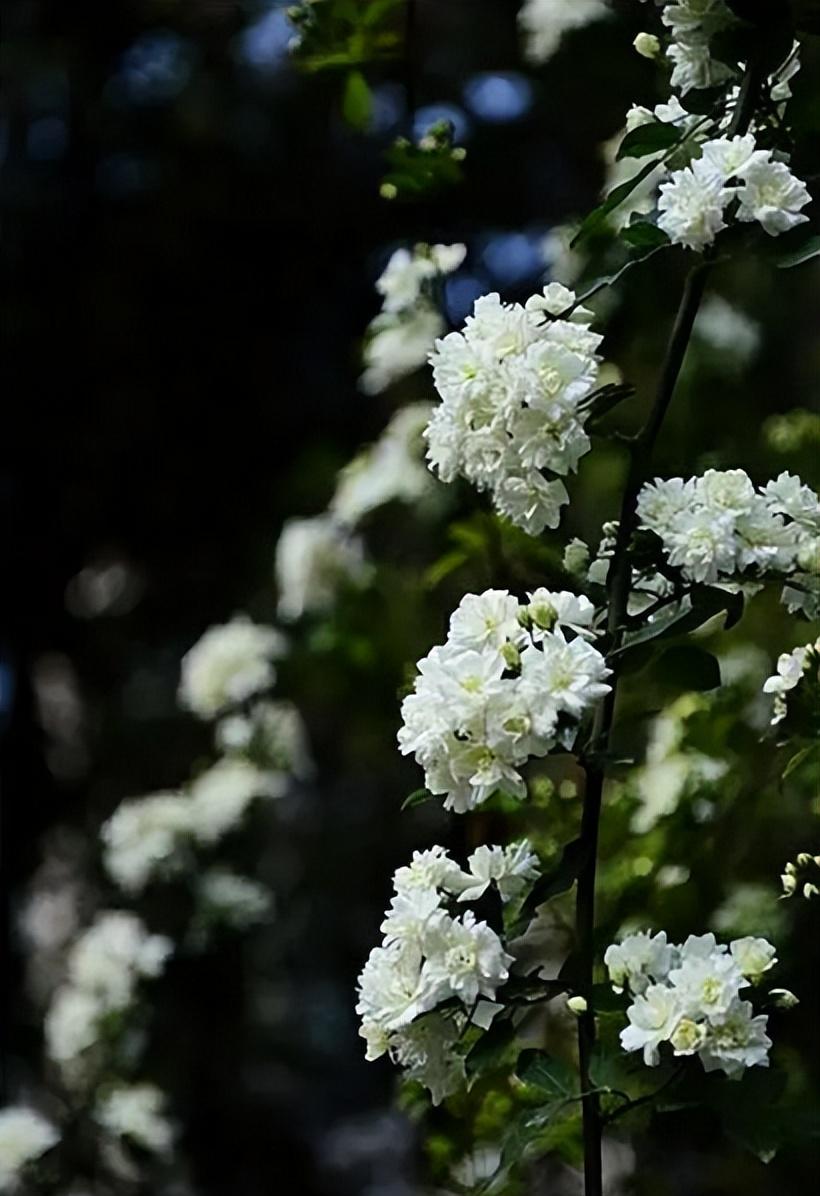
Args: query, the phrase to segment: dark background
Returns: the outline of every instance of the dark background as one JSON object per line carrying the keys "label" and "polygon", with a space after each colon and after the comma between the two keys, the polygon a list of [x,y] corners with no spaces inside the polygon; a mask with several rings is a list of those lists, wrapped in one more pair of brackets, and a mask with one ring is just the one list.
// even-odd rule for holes
{"label": "dark background", "polygon": [[[522,66],[513,0],[421,2],[410,69],[417,107],[448,104],[465,120],[466,182],[440,198],[411,206],[380,201],[381,150],[412,123],[405,109],[408,66],[390,63],[375,70],[378,124],[367,138],[347,130],[339,114],[337,77],[300,75],[287,60],[285,22],[275,6],[219,0],[119,0],[113,4],[4,0],[2,131],[5,394],[0,476],[4,568],[2,584],[3,872],[7,919],[6,1080],[14,1084],[36,1066],[38,1021],[20,987],[21,965],[12,928],[20,893],[55,825],[93,829],[119,799],[184,781],[206,736],[174,710],[179,657],[206,627],[241,609],[273,618],[272,557],[282,519],[324,509],[338,468],[385,424],[390,403],[357,393],[357,342],[378,307],[372,283],[395,242],[464,239],[471,246],[471,276],[450,298],[454,319],[480,290],[526,293],[542,273],[537,242],[550,226],[593,205],[602,179],[597,144],[615,132],[630,101],[652,100],[652,68],[625,49],[641,24],[640,6],[625,4],[616,55],[611,26],[589,29],[542,72]],[[286,917],[247,947],[231,943],[203,962],[178,964],[161,995],[160,1056],[173,1052],[177,1098],[185,1117],[196,1192],[250,1196],[281,1190],[312,1196],[398,1196],[411,1190],[413,1139],[405,1123],[386,1111],[389,1070],[363,1064],[352,1010],[354,977],[374,938],[391,868],[443,822],[398,823],[397,798],[418,784],[413,768],[393,757],[396,674],[328,677],[305,661],[300,698],[320,765],[319,782],[293,803],[267,862],[285,894]],[[753,417],[737,418],[750,394],[733,393],[723,414],[710,411],[705,450],[753,444],[763,413],[808,404],[813,319],[806,282],[783,282],[790,318],[772,326],[773,364],[754,380]],[[530,90],[521,111],[486,120],[468,108],[463,87],[481,73],[511,72]],[[113,565],[126,571],[125,597],[96,618],[74,600],[80,571]],[[662,333],[675,296],[658,283],[656,293],[640,296],[653,338]],[[423,623],[396,649],[397,663],[431,642]],[[749,274],[737,286],[765,307],[767,278]],[[589,518],[600,520],[618,476],[615,465]],[[356,693],[359,709],[340,724],[339,709]],[[668,451],[688,448],[686,429]]]}

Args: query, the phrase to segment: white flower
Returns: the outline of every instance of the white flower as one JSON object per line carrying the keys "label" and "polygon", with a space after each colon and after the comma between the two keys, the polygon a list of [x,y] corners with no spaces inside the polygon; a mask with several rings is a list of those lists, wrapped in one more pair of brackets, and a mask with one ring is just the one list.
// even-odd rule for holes
{"label": "white flower", "polygon": [[404,1068],[408,1079],[418,1081],[430,1090],[433,1105],[437,1106],[444,1099],[458,1090],[465,1081],[465,1070],[463,1057],[454,1050],[460,1034],[460,1027],[456,1020],[436,1013],[431,1013],[397,1032],[391,1039],[390,1050],[392,1060]]}
{"label": "white flower", "polygon": [[633,994],[641,995],[654,982],[665,980],[672,964],[673,952],[664,931],[654,935],[649,932],[638,932],[624,938],[620,944],[611,944],[604,954],[604,963],[608,970],[611,984],[616,992],[621,992],[628,988]]}
{"label": "white flower", "polygon": [[460,902],[476,900],[483,895],[492,882],[496,884],[503,901],[509,901],[518,895],[526,886],[527,882],[536,878],[539,874],[538,859],[532,850],[528,839],[505,847],[481,845],[468,859],[469,878],[465,876],[466,887],[458,896]]}
{"label": "white flower", "polygon": [[99,998],[83,990],[70,985],[63,985],[54,995],[45,1018],[44,1029],[46,1048],[49,1057],[62,1067],[74,1064],[78,1057],[93,1047],[99,1036],[99,1024],[106,1011]]}
{"label": "white flower", "polygon": [[191,832],[192,807],[188,798],[176,793],[160,793],[143,798],[122,802],[103,826],[100,833],[104,845],[103,860],[106,870],[115,882],[128,893],[140,893],[152,877],[158,873],[170,871],[178,862],[175,858],[181,843]]}
{"label": "white flower", "polygon": [[730,179],[737,176],[743,177],[750,166],[754,163],[769,160],[769,151],[757,151],[754,136],[749,133],[742,136],[722,137],[703,142],[700,162],[704,177],[713,178],[718,184],[723,185]]}
{"label": "white flower", "polygon": [[730,943],[729,949],[733,959],[745,979],[755,983],[777,962],[775,948],[765,939],[752,936],[745,936]]}
{"label": "white flower", "polygon": [[752,1016],[753,1008],[750,1002],[735,1000],[725,1014],[709,1025],[706,1040],[699,1053],[705,1072],[721,1069],[730,1077],[739,1077],[748,1066],[769,1066],[768,1053],[772,1043],[766,1032],[768,1018],[764,1015]]}
{"label": "white flower", "polygon": [[[461,811],[475,807],[499,789],[524,797],[526,790],[518,769],[531,756],[543,756],[554,744],[558,718],[576,720],[609,689],[605,681],[609,672],[600,653],[579,637],[569,641],[560,633],[526,629],[521,621],[522,607],[505,591],[488,591],[481,595],[467,595],[453,616],[447,643],[432,650],[420,663],[413,693],[404,699],[399,742],[402,753],[414,755],[425,771],[425,786],[433,793],[445,795],[445,808]],[[582,601],[570,595],[556,597],[564,617],[579,618],[582,631],[589,612]]]}
{"label": "white flower", "polygon": [[508,979],[508,967],[514,960],[505,952],[497,934],[485,922],[477,922],[472,911],[468,911],[457,920],[443,913],[429,922],[425,937],[424,948],[426,958],[422,971],[422,978],[435,995],[436,1003],[456,995],[469,1008],[481,996],[493,999],[499,986]]}
{"label": "white flower", "polygon": [[237,929],[244,929],[266,918],[271,913],[272,895],[264,885],[250,879],[221,868],[215,868],[203,873],[197,884],[197,896],[208,918],[215,918]]}
{"label": "white flower", "polygon": [[273,628],[256,625],[245,616],[237,616],[227,624],[211,627],[183,658],[179,694],[180,703],[202,718],[212,719],[226,707],[239,703],[271,686],[276,678],[272,661],[284,654],[286,640]]}
{"label": "white flower", "polygon": [[773,513],[786,515],[800,525],[810,531],[820,531],[820,501],[817,494],[808,486],[803,484],[799,478],[784,471],[774,480],[767,483],[761,491],[767,506]]}
{"label": "white flower", "polygon": [[800,210],[812,200],[804,183],[794,175],[784,163],[767,160],[756,160],[745,169],[743,176],[744,181],[738,193],[740,204],[737,215],[740,221],[757,220],[768,234],[773,236],[785,232],[808,219]]}
{"label": "white flower", "polygon": [[160,974],[173,949],[172,941],[164,936],[150,934],[136,914],[117,910],[100,912],[92,924],[71,948],[66,962],[69,984],[96,998],[106,1010],[122,1009],[130,1002],[136,983],[143,978],[153,978]]}
{"label": "white flower", "polygon": [[738,469],[725,471],[707,470],[698,483],[698,500],[709,510],[719,515],[724,512],[737,516],[747,514],[751,512],[755,498],[754,486],[745,471]]}
{"label": "white flower", "polygon": [[416,403],[400,409],[393,417],[379,440],[356,457],[340,472],[336,491],[329,510],[341,524],[352,528],[368,513],[391,501],[416,502],[429,493],[433,485],[429,470],[425,467],[423,432],[429,421],[432,409],[428,403]]}
{"label": "white flower", "polygon": [[372,395],[379,393],[397,381],[421,368],[426,361],[434,342],[444,332],[445,324],[440,313],[433,306],[420,305],[397,316],[386,313],[371,321],[363,353],[365,368],[359,380],[359,387],[365,394]]}
{"label": "white flower", "polygon": [[728,365],[732,368],[745,363],[754,356],[760,345],[760,334],[758,325],[743,312],[735,308],[719,295],[711,293],[702,304],[695,325],[696,335],[719,355],[717,361],[721,366]]}
{"label": "white flower", "polygon": [[505,590],[487,590],[480,595],[468,594],[464,596],[451,617],[449,628],[449,641],[458,647],[480,651],[486,647],[501,649],[507,641],[514,643],[523,633],[518,619],[520,608],[518,601]]}
{"label": "white flower", "polygon": [[383,296],[383,311],[390,313],[400,312],[414,306],[423,295],[423,286],[437,275],[445,275],[451,273],[461,265],[466,255],[466,247],[462,244],[443,245],[438,244],[431,246],[421,243],[414,246],[412,252],[405,248],[397,249],[390,258],[382,274],[376,283],[376,291]]}
{"label": "white flower", "polygon": [[435,846],[427,850],[414,852],[411,864],[397,869],[393,879],[394,888],[397,894],[408,894],[418,890],[435,890],[439,888],[449,888],[449,878],[460,875],[460,870],[443,847]]}
{"label": "white flower", "polygon": [[574,303],[575,295],[559,284],[551,284],[539,295],[530,297],[525,308],[518,304],[502,304],[497,293],[481,297],[462,330],[437,341],[431,358],[435,386],[443,402],[434,411],[426,432],[429,464],[445,482],[462,475],[480,490],[490,490],[497,511],[532,534],[557,524],[568,493],[559,478],[574,470],[590,443],[583,426],[586,413],[582,405],[595,388],[598,374],[600,336],[589,329],[590,312],[577,307],[568,319],[547,317],[564,311]]}
{"label": "white flower", "polygon": [[706,1040],[708,1031],[706,1024],[696,1021],[689,1017],[682,1017],[669,1040],[676,1056],[690,1056],[698,1052]]}
{"label": "white flower", "polygon": [[682,1010],[690,1017],[705,1018],[710,1021],[725,1015],[737,996],[739,989],[747,983],[735,960],[727,953],[714,952],[705,958],[682,958],[681,966],[669,972],[669,982],[679,998]]}
{"label": "white flower", "polygon": [[146,1150],[159,1155],[169,1154],[175,1133],[164,1113],[165,1105],[164,1093],[151,1084],[118,1085],[103,1095],[94,1109],[94,1118],[103,1129],[115,1137],[126,1138]]}
{"label": "white flower", "polygon": [[310,613],[322,613],[331,607],[342,584],[358,585],[365,582],[370,572],[365,562],[363,546],[358,537],[353,537],[332,517],[323,515],[312,518],[288,520],[284,525],[276,548],[275,569],[279,594],[278,611],[281,618],[292,621]]}
{"label": "white flower", "polygon": [[386,946],[393,942],[412,943],[418,948],[422,946],[427,925],[432,915],[441,908],[441,898],[435,888],[418,887],[405,888],[391,899],[391,905],[380,927]]}
{"label": "white flower", "polygon": [[217,745],[224,753],[241,753],[249,750],[261,753],[275,768],[289,773],[296,777],[305,778],[312,775],[314,768],[309,749],[306,729],[300,712],[291,702],[262,700],[253,704],[247,715],[232,715],[217,723],[216,734]]}
{"label": "white flower", "polygon": [[365,1023],[374,1023],[386,1031],[392,1031],[410,1023],[420,1014],[428,1011],[437,1002],[428,979],[422,980],[422,954],[418,946],[395,940],[390,945],[373,948],[359,978],[359,1000],[355,1009]]}
{"label": "white flower", "polygon": [[732,193],[712,176],[701,161],[695,161],[692,165],[672,174],[671,179],[660,186],[658,227],[667,234],[672,242],[700,251],[712,244],[718,232],[726,227],[724,213]]}
{"label": "white flower", "polygon": [[566,591],[552,592],[542,587],[528,594],[529,604],[526,610],[532,622],[533,628],[533,639],[537,642],[543,638],[543,633],[568,629],[585,636],[593,634],[590,629],[595,613],[595,608],[588,598],[583,595],[576,595]]}
{"label": "white flower", "polygon": [[11,1106],[0,1110],[0,1190],[9,1191],[14,1187],[22,1172],[31,1162],[39,1158],[58,1142],[60,1135],[53,1125],[35,1110],[21,1106]]}
{"label": "white flower", "polygon": [[191,817],[193,834],[202,843],[213,843],[241,822],[248,808],[255,798],[281,796],[286,786],[286,781],[282,774],[270,771],[263,771],[244,759],[228,757],[219,761],[192,782],[190,788]]}
{"label": "white flower", "polygon": [[659,1048],[662,1043],[669,1040],[674,1032],[683,1013],[677,993],[667,985],[655,984],[645,990],[626,1011],[630,1024],[620,1034],[621,1045],[626,1052],[642,1050],[645,1064],[655,1066],[660,1061]]}
{"label": "white flower", "polygon": [[556,52],[565,34],[570,31],[587,25],[609,15],[607,0],[524,0],[518,19],[525,36],[526,55],[532,62],[545,62]]}

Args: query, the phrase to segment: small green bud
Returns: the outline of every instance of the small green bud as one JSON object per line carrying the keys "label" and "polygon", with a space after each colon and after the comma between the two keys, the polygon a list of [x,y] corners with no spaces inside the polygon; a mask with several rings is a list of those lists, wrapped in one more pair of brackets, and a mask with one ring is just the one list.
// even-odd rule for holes
{"label": "small green bud", "polygon": [[640,32],[633,41],[633,45],[638,54],[650,60],[658,57],[661,49],[660,42],[657,36],[646,32]]}
{"label": "small green bud", "polygon": [[509,669],[520,669],[521,657],[519,650],[513,643],[506,641],[501,648],[501,654],[504,661]]}
{"label": "small green bud", "polygon": [[578,1016],[588,1011],[588,1004],[586,1000],[583,996],[577,995],[568,998],[566,1003],[571,1012]]}
{"label": "small green bud", "polygon": [[776,988],[769,991],[769,995],[776,1007],[786,1010],[792,1009],[800,1003],[798,997],[789,990],[782,988]]}
{"label": "small green bud", "polygon": [[394,184],[385,182],[380,185],[379,192],[382,199],[389,200],[394,200],[398,194],[398,189]]}

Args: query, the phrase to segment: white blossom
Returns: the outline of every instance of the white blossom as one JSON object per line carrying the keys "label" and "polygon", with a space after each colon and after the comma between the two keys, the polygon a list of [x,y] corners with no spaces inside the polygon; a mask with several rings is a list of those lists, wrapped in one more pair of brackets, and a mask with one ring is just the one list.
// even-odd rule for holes
{"label": "white blossom", "polygon": [[437,245],[416,244],[411,251],[402,247],[394,252],[375,287],[383,298],[382,311],[371,323],[368,329],[363,354],[365,369],[360,380],[360,389],[369,394],[376,394],[422,366],[426,360],[434,341],[444,331],[444,320],[435,303],[431,288],[434,281],[456,270],[464,260],[466,249],[463,244]]}
{"label": "white blossom", "polygon": [[724,214],[733,193],[703,167],[701,160],[697,160],[690,166],[673,173],[669,181],[660,185],[658,227],[667,234],[672,242],[700,251],[712,243],[717,233],[727,227]]}
{"label": "white blossom", "polygon": [[239,703],[271,686],[275,679],[274,660],[282,656],[285,650],[285,639],[275,629],[255,624],[245,616],[237,616],[229,623],[209,628],[183,658],[179,694],[181,704],[202,718],[211,719],[227,707]]}
{"label": "white blossom", "polygon": [[307,614],[323,613],[331,607],[341,586],[363,584],[370,574],[361,540],[353,536],[332,516],[322,515],[318,517],[291,519],[284,524],[276,549],[275,568],[279,596],[278,609],[280,617],[293,622]]}
{"label": "white blossom", "polygon": [[[425,785],[432,793],[445,795],[445,807],[461,812],[480,804],[499,788],[523,797],[527,790],[518,768],[531,756],[543,756],[556,744],[562,726],[568,733],[587,710],[608,692],[608,671],[603,656],[580,636],[568,640],[562,631],[527,630],[520,616],[528,611],[505,591],[488,591],[481,595],[467,595],[451,619],[449,639],[419,662],[414,691],[403,701],[399,742],[402,753],[414,755],[425,771]],[[583,626],[591,615],[586,606],[569,594],[565,598],[541,592],[538,606],[554,603]]]}
{"label": "white blossom", "polygon": [[174,1136],[173,1127],[165,1115],[165,1095],[154,1085],[144,1084],[118,1085],[108,1090],[99,1100],[94,1111],[94,1118],[106,1132],[118,1138],[124,1138],[144,1149],[158,1155],[167,1155],[172,1147]]}
{"label": "white blossom", "polygon": [[765,939],[752,936],[745,936],[730,943],[730,952],[732,957],[744,978],[754,983],[760,979],[762,975],[777,963],[775,948]]}
{"label": "white blossom", "polygon": [[[749,571],[788,574],[801,567],[803,557],[817,538],[811,522],[818,508],[817,496],[788,474],[756,491],[743,470],[709,471],[701,479],[656,481],[643,487],[638,498],[638,513],[642,526],[660,536],[670,564],[679,567],[687,580],[710,583],[735,577],[749,577]],[[799,517],[787,522],[782,513],[788,503]]]}
{"label": "white blossom", "polygon": [[237,929],[244,929],[264,919],[270,912],[272,904],[272,895],[264,885],[223,868],[214,868],[205,872],[199,879],[197,885],[197,897],[207,919],[215,919]]}
{"label": "white blossom", "polygon": [[247,760],[237,757],[225,757],[194,779],[190,787],[191,818],[194,837],[202,843],[214,843],[240,823],[255,798],[281,796],[286,787],[286,779],[281,773],[259,769]]}
{"label": "white blossom", "polygon": [[427,1015],[399,1031],[391,1037],[390,1052],[392,1060],[403,1068],[408,1079],[421,1083],[430,1091],[432,1103],[436,1107],[444,1099],[458,1090],[465,1080],[465,1069],[463,1056],[454,1049],[461,1031],[456,1018],[448,1018],[434,1012]]}
{"label": "white blossom", "polygon": [[768,154],[764,159],[753,161],[742,174],[743,183],[738,192],[739,202],[738,219],[747,222],[757,220],[769,235],[776,236],[809,219],[800,210],[812,200],[805,183],[791,173],[787,165],[781,162],[768,160]]}
{"label": "white blossom", "polygon": [[645,1063],[653,1067],[660,1062],[661,1047],[667,1042],[676,1056],[698,1056],[706,1072],[722,1068],[730,1077],[738,1077],[748,1066],[768,1066],[768,1051],[772,1044],[766,1034],[767,1016],[753,1016],[753,1005],[740,999],[740,990],[759,979],[776,962],[774,948],[766,940],[750,936],[733,941],[728,948],[710,933],[690,937],[680,946],[667,944],[665,935],[658,935],[660,961],[647,963],[654,942],[646,936],[631,936],[619,946],[609,947],[605,957],[616,992],[627,987],[635,998],[627,1011],[628,1025],[621,1033],[621,1043],[625,1051],[642,1051]]}
{"label": "white blossom", "polygon": [[643,994],[638,996],[626,1012],[630,1023],[619,1035],[623,1050],[630,1052],[641,1050],[646,1065],[655,1066],[659,1061],[661,1044],[669,1039],[677,1027],[683,1012],[678,994],[666,985],[655,984],[648,987]]}
{"label": "white blossom", "polygon": [[665,980],[669,973],[673,958],[672,948],[667,942],[666,933],[639,932],[627,936],[618,944],[609,945],[603,959],[615,992],[621,992],[628,988],[635,994],[642,994],[652,983]]}
{"label": "white blossom", "polygon": [[435,385],[442,402],[434,410],[426,433],[430,465],[446,483],[461,475],[481,490],[489,490],[498,511],[533,535],[557,523],[568,494],[560,478],[575,470],[580,459],[589,449],[583,404],[596,387],[600,359],[596,352],[602,338],[589,328],[590,313],[577,307],[567,319],[553,313],[566,311],[575,301],[573,292],[551,283],[540,296],[532,296],[525,308],[518,304],[503,304],[496,293],[479,298],[462,332],[453,332],[436,342],[431,360]]}
{"label": "white blossom", "polygon": [[314,767],[310,752],[306,728],[300,712],[291,702],[263,699],[253,704],[247,713],[227,716],[216,725],[216,745],[226,754],[251,752],[269,760],[274,768],[303,779],[312,775]]}
{"label": "white blossom", "polygon": [[504,847],[481,845],[468,858],[469,881],[466,888],[458,895],[459,902],[478,900],[494,881],[503,900],[508,901],[517,896],[539,873],[538,858],[532,851],[529,841],[525,840]]}
{"label": "white blossom", "polygon": [[99,1035],[99,1025],[107,1010],[99,998],[83,990],[67,984],[60,987],[53,996],[45,1018],[44,1029],[46,1048],[49,1057],[62,1067],[70,1066],[96,1043]]}
{"label": "white blossom", "polygon": [[[763,692],[774,695],[774,707],[771,722],[773,726],[783,720],[787,713],[787,703],[786,694],[797,687],[803,678],[809,656],[810,644],[796,647],[791,653],[784,653],[779,656],[777,663],[777,672],[763,683]],[[815,652],[820,651],[820,639],[815,646]]]}
{"label": "white blossom", "polygon": [[60,1136],[51,1122],[31,1108],[20,1106],[10,1106],[0,1110],[0,1191],[12,1191],[26,1167],[56,1145]]}
{"label": "white blossom", "polygon": [[135,986],[140,979],[157,977],[174,949],[171,940],[164,936],[151,934],[135,914],[119,910],[100,912],[90,926],[71,948],[67,960],[67,973],[70,984],[99,999],[105,1009],[120,1009],[130,1002]]}
{"label": "white blossom", "polygon": [[539,63],[546,61],[554,55],[566,33],[586,26],[609,15],[610,11],[606,0],[524,0],[518,16],[519,23],[524,34],[526,55],[531,61]]}
{"label": "white blossom", "polygon": [[146,797],[122,802],[102,827],[100,833],[103,844],[103,861],[108,874],[126,892],[134,894],[141,892],[149,880],[157,874],[170,872],[178,862],[176,858],[181,843],[192,832],[192,805],[187,797],[177,793],[160,793]]}
{"label": "white blossom", "polygon": [[400,409],[393,417],[378,441],[353,459],[339,474],[336,491],[330,506],[330,512],[344,526],[353,527],[367,514],[390,501],[417,502],[431,491],[433,483],[425,464],[423,432],[429,421],[432,409],[428,403],[415,403]]}

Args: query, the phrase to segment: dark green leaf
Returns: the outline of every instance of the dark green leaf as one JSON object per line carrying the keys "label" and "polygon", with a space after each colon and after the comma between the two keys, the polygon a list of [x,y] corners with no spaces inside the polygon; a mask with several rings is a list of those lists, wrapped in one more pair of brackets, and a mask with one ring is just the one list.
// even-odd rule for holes
{"label": "dark green leaf", "polygon": [[794,773],[802,764],[820,749],[820,744],[816,743],[811,743],[794,754],[787,763],[782,775],[784,780]]}
{"label": "dark green leaf", "polygon": [[429,793],[426,789],[422,788],[415,791],[405,798],[400,808],[404,810],[412,808],[431,800],[433,795]]}
{"label": "dark green leaf", "polygon": [[737,623],[742,615],[744,607],[743,595],[707,586],[696,586],[684,600],[680,608],[670,615],[657,617],[653,622],[638,630],[627,634],[623,645],[614,655],[618,657],[625,654],[637,645],[660,639],[682,635],[697,629],[717,615],[725,612],[725,629],[729,629]]}
{"label": "dark green leaf", "polygon": [[606,224],[607,218],[635,189],[649,174],[658,164],[654,161],[650,161],[643,166],[633,177],[612,189],[604,201],[587,216],[570,243],[570,248],[575,248],[580,242],[599,230]]}
{"label": "dark green leaf", "polygon": [[[591,1007],[596,1013],[603,1012],[612,1012],[624,1010],[629,1003],[629,997],[623,993],[615,993],[610,984],[603,983],[594,985],[592,991]],[[601,1082],[596,1079],[596,1083]]]}
{"label": "dark green leaf", "polygon": [[669,148],[681,140],[681,129],[670,122],[653,121],[639,126],[627,133],[621,142],[616,157],[619,161],[625,158],[638,158],[657,153]]}
{"label": "dark green leaf", "polygon": [[659,671],[664,681],[672,684],[679,689],[689,691],[706,691],[718,688],[721,683],[720,668],[716,657],[704,649],[692,644],[673,646],[665,651],[658,662]]}
{"label": "dark green leaf", "polygon": [[657,248],[671,244],[670,240],[666,233],[655,225],[647,221],[637,221],[624,228],[620,234],[621,239],[634,248],[644,249]]}
{"label": "dark green leaf", "polygon": [[528,919],[534,914],[537,908],[551,898],[570,889],[589,854],[589,847],[580,838],[570,842],[565,846],[560,859],[553,869],[539,878],[533,886],[523,904],[521,920]]}
{"label": "dark green leaf", "polygon": [[562,1060],[556,1059],[539,1050],[530,1049],[522,1052],[516,1070],[516,1075],[523,1083],[540,1090],[549,1100],[575,1100],[579,1094],[578,1078],[575,1070]]}
{"label": "dark green leaf", "polygon": [[787,269],[795,267],[820,256],[820,235],[813,235],[806,240],[801,247],[788,251],[777,258],[776,265],[781,269]]}
{"label": "dark green leaf", "polygon": [[516,1035],[516,1030],[511,1020],[500,1020],[500,1015],[497,1015],[490,1027],[476,1042],[465,1057],[465,1066],[468,1077],[495,1069],[507,1058]]}

